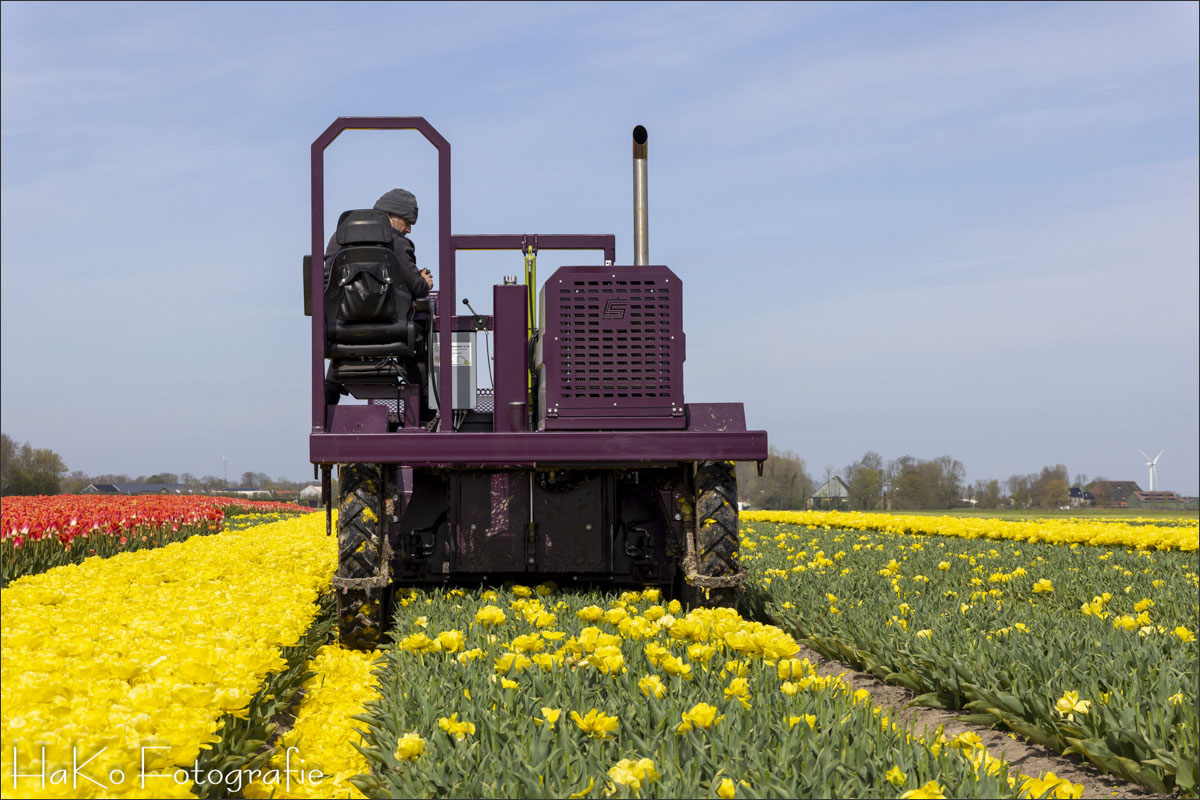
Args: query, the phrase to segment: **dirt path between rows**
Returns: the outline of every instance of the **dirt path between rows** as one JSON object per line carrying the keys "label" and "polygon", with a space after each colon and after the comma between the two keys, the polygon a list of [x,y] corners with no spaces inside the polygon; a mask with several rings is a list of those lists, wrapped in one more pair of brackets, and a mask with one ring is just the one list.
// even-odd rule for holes
{"label": "dirt path between rows", "polygon": [[871,674],[858,671],[846,664],[826,657],[802,644],[796,657],[809,659],[821,676],[839,676],[853,689],[865,689],[870,692],[874,704],[890,710],[888,715],[901,724],[914,720],[916,734],[933,733],[941,724],[948,739],[968,731],[977,734],[992,756],[1002,758],[1010,765],[1010,774],[1017,772],[1038,778],[1047,771],[1084,787],[1084,798],[1168,798],[1174,796],[1157,794],[1137,784],[1129,783],[1100,771],[1088,763],[1056,753],[1043,746],[1029,742],[1007,731],[960,721],[958,717],[962,712],[907,705],[916,695],[909,689],[888,683]]}

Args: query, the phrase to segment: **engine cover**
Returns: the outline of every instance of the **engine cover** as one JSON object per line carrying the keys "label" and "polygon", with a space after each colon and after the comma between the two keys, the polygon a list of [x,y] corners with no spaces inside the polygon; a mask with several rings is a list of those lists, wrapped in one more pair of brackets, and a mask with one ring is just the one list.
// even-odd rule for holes
{"label": "engine cover", "polygon": [[684,428],[683,367],[686,340],[682,328],[682,282],[665,266],[567,266],[559,268],[542,287],[539,305],[539,335],[534,363],[539,375],[539,428],[551,430],[659,430]]}

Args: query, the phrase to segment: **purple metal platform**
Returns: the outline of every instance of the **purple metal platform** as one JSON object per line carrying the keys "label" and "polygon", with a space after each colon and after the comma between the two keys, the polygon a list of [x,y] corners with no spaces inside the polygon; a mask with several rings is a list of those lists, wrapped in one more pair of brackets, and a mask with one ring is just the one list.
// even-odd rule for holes
{"label": "purple metal platform", "polygon": [[412,466],[509,466],[514,467],[619,464],[642,464],[712,460],[761,460],[766,458],[767,434],[762,431],[541,431],[524,433],[463,433],[447,436],[405,432],[370,434],[313,434],[310,438],[310,459],[319,463],[371,462],[396,463]]}

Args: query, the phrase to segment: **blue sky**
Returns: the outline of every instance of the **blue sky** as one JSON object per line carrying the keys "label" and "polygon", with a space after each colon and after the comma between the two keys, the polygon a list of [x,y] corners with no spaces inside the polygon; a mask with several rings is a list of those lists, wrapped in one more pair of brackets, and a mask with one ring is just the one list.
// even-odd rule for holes
{"label": "blue sky", "polygon": [[[632,261],[629,131],[637,123],[650,129],[650,254],[684,279],[688,401],[744,401],[751,427],[768,430],[772,444],[798,452],[816,475],[875,450],[886,458],[956,456],[972,481],[1065,464],[1071,473],[1147,482],[1139,450],[1158,453],[1162,488],[1197,494],[1200,462],[1198,4],[199,4],[4,4],[0,9],[0,352],[3,431],[61,454],[70,468],[96,472],[221,474],[254,471],[299,479],[307,476],[309,322],[301,313],[299,261],[308,248],[309,144],[339,115],[424,115],[453,145],[455,233],[616,233],[619,263]],[[369,203],[393,185],[416,191],[424,210],[413,237],[420,263],[436,271],[435,152],[415,134],[347,132],[327,152],[327,214]],[[460,292],[484,312],[492,284],[521,268],[518,254],[460,257]],[[543,255],[540,274],[581,257]]]}

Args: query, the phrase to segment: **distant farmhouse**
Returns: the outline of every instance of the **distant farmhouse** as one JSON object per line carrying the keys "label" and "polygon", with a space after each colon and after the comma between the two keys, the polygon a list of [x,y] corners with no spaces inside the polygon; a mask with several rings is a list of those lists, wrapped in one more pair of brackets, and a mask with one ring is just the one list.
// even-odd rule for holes
{"label": "distant farmhouse", "polygon": [[[1143,491],[1135,481],[1097,481],[1089,485],[1088,489],[1094,498],[1094,505],[1101,507],[1153,508],[1182,510],[1196,508],[1198,504],[1197,498],[1183,497],[1172,491]],[[1072,489],[1072,506],[1076,505],[1074,494],[1076,490]]]}
{"label": "distant farmhouse", "polygon": [[1083,506],[1095,505],[1095,496],[1090,492],[1080,487],[1072,487],[1069,491],[1069,502],[1071,508],[1077,508]]}
{"label": "distant farmhouse", "polygon": [[849,507],[849,487],[840,477],[835,475],[816,490],[808,502],[808,508],[813,509],[843,509]]}
{"label": "distant farmhouse", "polygon": [[320,484],[310,484],[301,489],[298,496],[299,504],[312,507],[317,507],[320,503],[322,493]]}
{"label": "distant farmhouse", "polygon": [[1195,498],[1185,498],[1172,491],[1159,491],[1151,492],[1135,491],[1127,499],[1127,505],[1131,508],[1196,508]]}
{"label": "distant farmhouse", "polygon": [[1141,488],[1135,481],[1095,481],[1087,487],[1094,498],[1094,505],[1101,507],[1126,507],[1129,496],[1136,492],[1140,492]]}
{"label": "distant farmhouse", "polygon": [[143,483],[121,483],[117,484],[105,483],[91,484],[81,491],[84,494],[117,495],[166,494],[190,494],[194,491],[185,484]]}

